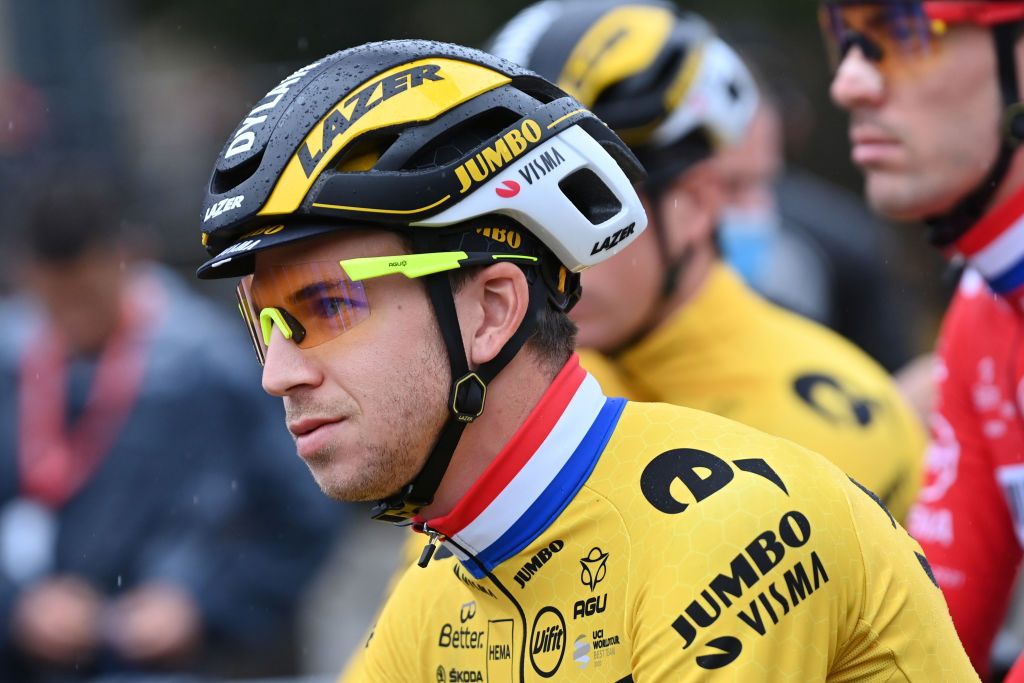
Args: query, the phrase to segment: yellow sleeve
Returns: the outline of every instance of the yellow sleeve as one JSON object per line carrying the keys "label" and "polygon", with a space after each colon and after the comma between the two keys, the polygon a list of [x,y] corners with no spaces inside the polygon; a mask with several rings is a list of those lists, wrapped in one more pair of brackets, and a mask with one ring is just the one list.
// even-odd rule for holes
{"label": "yellow sleeve", "polygon": [[[897,522],[874,494],[853,482],[858,490],[848,487],[847,494],[864,568],[862,589],[855,595],[859,609],[859,618],[845,648],[839,653],[829,678],[830,683],[851,683],[875,679],[880,673],[898,670],[908,682],[960,682],[980,681],[955,631],[947,606],[923,551]],[[877,680],[892,680],[881,676]]]}
{"label": "yellow sleeve", "polygon": [[[397,566],[384,592],[385,601],[395,592],[402,578],[410,568],[416,565],[428,540],[426,535],[418,533],[410,532],[401,548]],[[337,683],[354,683],[363,679],[356,677],[356,672],[361,670],[362,665],[362,656],[365,648],[360,648],[354,652],[352,656],[345,666],[342,673],[338,679]],[[376,623],[371,628],[367,638],[367,646],[374,636],[376,628]],[[378,621],[380,618],[380,613],[378,613]]]}

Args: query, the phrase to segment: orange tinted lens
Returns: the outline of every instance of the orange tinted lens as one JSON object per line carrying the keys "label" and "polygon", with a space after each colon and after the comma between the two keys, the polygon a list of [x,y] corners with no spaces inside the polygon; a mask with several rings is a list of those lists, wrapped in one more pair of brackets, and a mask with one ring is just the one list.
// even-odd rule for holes
{"label": "orange tinted lens", "polygon": [[236,290],[239,310],[245,323],[255,350],[257,358],[261,365],[265,362],[266,346],[263,341],[258,318],[258,312],[252,307],[251,288],[252,276],[248,275],[241,280]]}
{"label": "orange tinted lens", "polygon": [[[263,268],[254,276],[250,276],[248,288],[240,285],[239,292],[248,289],[249,310],[261,312],[265,309],[274,308],[282,310],[301,325],[305,333],[301,339],[292,338],[300,348],[310,348],[331,340],[369,317],[369,308],[363,284],[349,279],[337,261],[325,261]],[[266,350],[259,321],[259,314],[255,314],[257,345]]]}
{"label": "orange tinted lens", "polygon": [[846,54],[855,47],[860,49],[864,57],[875,63],[887,75],[897,75],[903,72],[909,72],[931,63],[931,58],[936,54],[938,45],[931,20],[927,17],[919,2],[882,2],[857,4],[823,5],[819,16],[833,68],[837,67]]}

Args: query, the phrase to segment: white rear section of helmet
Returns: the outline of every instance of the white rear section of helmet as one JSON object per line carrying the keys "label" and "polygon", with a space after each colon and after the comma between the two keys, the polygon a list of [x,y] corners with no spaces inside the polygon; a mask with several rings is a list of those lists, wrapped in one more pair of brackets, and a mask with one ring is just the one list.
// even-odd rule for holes
{"label": "white rear section of helmet", "polygon": [[[609,258],[630,244],[646,228],[647,218],[642,205],[631,183],[617,163],[594,138],[578,126],[572,126],[529,152],[511,165],[479,185],[455,206],[415,225],[427,227],[441,227],[491,214],[502,214],[515,219],[545,244],[568,269],[577,272]],[[621,205],[616,214],[595,225],[573,204],[558,183],[584,167],[591,170]]]}
{"label": "white rear section of helmet", "polygon": [[716,150],[739,142],[745,134],[755,114],[759,99],[756,85],[751,73],[734,50],[718,37],[712,36],[697,48],[701,52],[693,57],[700,59],[699,69],[688,91],[662,124],[653,132],[651,140],[655,146],[668,145],[678,141],[699,128],[705,128]]}
{"label": "white rear section of helmet", "polygon": [[552,25],[563,12],[563,4],[557,0],[546,0],[526,8],[510,20],[495,38],[493,43],[486,49],[491,53],[502,57],[517,64],[526,65],[538,42],[548,27]]}

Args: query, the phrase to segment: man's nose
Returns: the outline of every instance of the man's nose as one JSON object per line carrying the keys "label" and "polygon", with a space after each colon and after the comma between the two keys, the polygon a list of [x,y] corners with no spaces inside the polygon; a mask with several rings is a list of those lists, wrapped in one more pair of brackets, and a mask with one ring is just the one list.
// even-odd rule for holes
{"label": "man's nose", "polygon": [[299,387],[319,385],[321,379],[319,373],[300,348],[292,341],[285,338],[278,327],[274,326],[271,332],[270,342],[267,349],[262,378],[262,386],[268,394],[279,397],[286,396]]}
{"label": "man's nose", "polygon": [[830,94],[834,103],[849,112],[859,107],[877,105],[882,99],[884,92],[884,79],[876,64],[868,59],[859,46],[853,46],[847,51],[839,65],[831,85]]}

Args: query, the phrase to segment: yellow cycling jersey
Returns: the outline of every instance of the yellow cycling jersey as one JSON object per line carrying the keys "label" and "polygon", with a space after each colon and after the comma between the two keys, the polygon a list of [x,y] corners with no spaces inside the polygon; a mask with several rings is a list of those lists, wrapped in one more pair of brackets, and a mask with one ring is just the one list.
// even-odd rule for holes
{"label": "yellow cycling jersey", "polygon": [[606,399],[596,381],[572,360],[505,448],[448,516],[419,522],[443,537],[443,549],[455,556],[433,560],[427,568],[409,567],[391,596],[363,650],[343,679],[347,683],[489,683],[594,681],[648,683],[712,681],[911,681],[924,683],[977,681],[921,550],[876,499],[823,458],[792,443],[712,415],[681,407]]}
{"label": "yellow cycling jersey", "polygon": [[608,394],[640,401],[664,402],[708,411],[790,440],[821,454],[880,496],[899,521],[904,520],[920,485],[926,439],[923,428],[885,371],[852,344],[826,328],[774,306],[750,291],[726,265],[717,266],[700,292],[660,328],[612,359],[590,351],[581,352],[582,364],[597,377]]}

